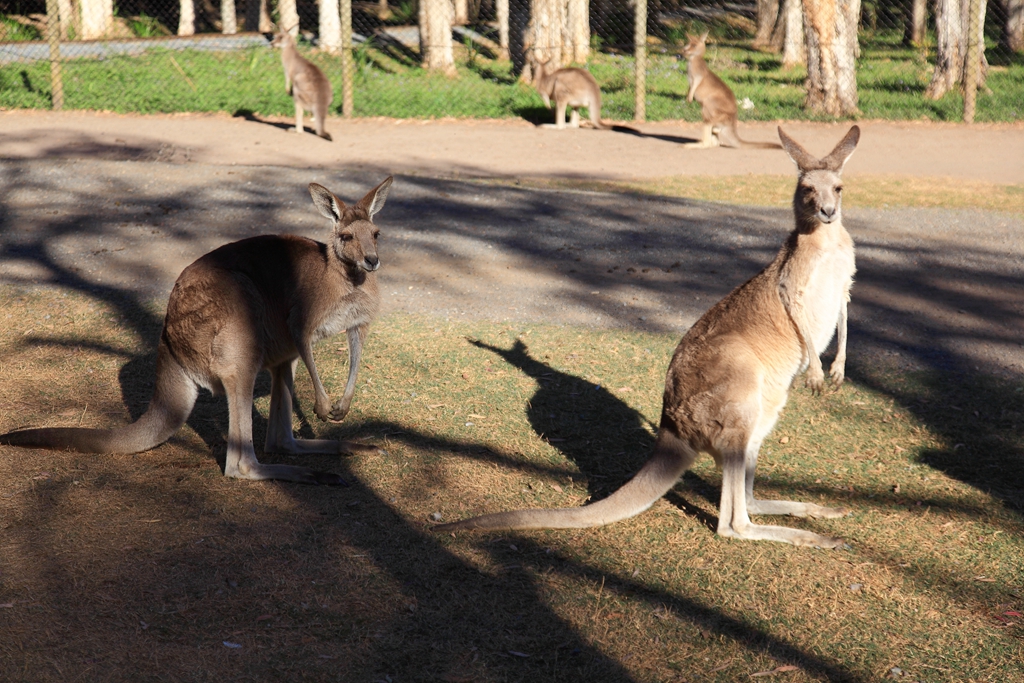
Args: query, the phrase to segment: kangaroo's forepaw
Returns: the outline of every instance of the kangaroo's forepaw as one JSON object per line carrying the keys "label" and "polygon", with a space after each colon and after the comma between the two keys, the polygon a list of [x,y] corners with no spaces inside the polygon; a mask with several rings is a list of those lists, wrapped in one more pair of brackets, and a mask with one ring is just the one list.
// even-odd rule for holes
{"label": "kangaroo's forepaw", "polygon": [[845,371],[843,367],[834,365],[830,369],[830,376],[834,385],[837,388],[842,385],[845,379]]}
{"label": "kangaroo's forepaw", "polygon": [[805,385],[815,394],[821,394],[824,387],[824,372],[819,368],[815,370],[808,370]]}
{"label": "kangaroo's forepaw", "polygon": [[349,411],[349,406],[342,406],[340,403],[333,406],[328,414],[327,421],[334,423],[339,423],[343,421]]}

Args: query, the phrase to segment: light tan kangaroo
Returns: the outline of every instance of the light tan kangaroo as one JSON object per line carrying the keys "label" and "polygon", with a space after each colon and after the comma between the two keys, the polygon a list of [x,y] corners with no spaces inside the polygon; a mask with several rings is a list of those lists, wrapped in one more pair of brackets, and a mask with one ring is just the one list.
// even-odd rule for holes
{"label": "light tan kangaroo", "polygon": [[859,130],[855,125],[828,156],[817,160],[779,129],[783,146],[800,169],[794,200],[796,226],[771,264],[705,313],[680,341],[668,368],[661,420],[653,456],[634,478],[607,498],[580,508],[513,511],[486,515],[436,527],[437,531],[472,529],[580,528],[604,525],[640,514],[667,492],[702,452],[710,454],[723,471],[718,534],[732,538],[786,542],[798,546],[839,547],[843,541],[790,527],[753,525],[750,514],[835,518],[848,514],[848,510],[797,502],[754,499],[753,488],[759,447],[776,423],[796,375],[806,369],[806,384],[816,393],[823,389],[824,375],[819,355],[838,329],[838,350],[830,372],[837,386],[844,380],[847,331],[847,303],[855,269],[853,241],[841,223],[841,170],[858,142]]}
{"label": "light tan kangaroo", "polygon": [[[135,453],[157,447],[178,430],[189,416],[201,387],[227,396],[229,416],[225,475],[252,480],[275,479],[306,483],[334,484],[345,483],[336,475],[296,466],[259,464],[252,441],[253,388],[257,375],[264,367],[271,372],[271,393],[265,451],[269,453],[304,454],[379,452],[375,447],[344,441],[295,439],[292,432],[293,384],[297,361],[300,357],[308,369],[315,391],[315,413],[321,420],[339,422],[350,409],[365,335],[379,308],[377,239],[379,231],[371,219],[384,205],[393,178],[389,177],[350,208],[328,190],[315,183],[308,185],[315,205],[334,224],[330,244],[292,235],[264,235],[227,244],[199,258],[181,273],[171,292],[157,354],[155,390],[147,410],[134,424],[114,429],[58,428],[27,429],[0,435],[0,444],[34,448],[67,449],[92,453]],[[344,394],[333,406],[318,376],[312,353],[314,342],[347,329],[350,368]]]}
{"label": "light tan kangaroo", "polygon": [[296,127],[292,130],[298,133],[304,132],[303,117],[305,109],[313,113],[316,134],[331,142],[332,136],[323,129],[329,106],[333,99],[333,91],[331,83],[319,68],[301,56],[297,51],[294,38],[288,32],[282,31],[275,34],[271,46],[280,48],[285,77],[285,83],[288,94],[294,98]]}
{"label": "light tan kangaroo", "polygon": [[688,34],[688,43],[682,50],[682,55],[687,59],[688,65],[687,73],[689,84],[686,102],[691,102],[695,99],[702,105],[703,133],[702,140],[695,143],[686,143],[686,147],[707,148],[722,145],[730,147],[767,148],[776,149],[780,147],[777,143],[759,142],[748,142],[739,137],[737,129],[737,102],[734,93],[721,79],[708,68],[704,58],[708,32],[699,37]]}
{"label": "light tan kangaroo", "polygon": [[[572,107],[570,127],[580,128],[579,107],[587,107],[591,124],[598,129],[610,129],[609,125],[600,119],[601,97],[600,89],[592,74],[584,69],[576,68],[563,68],[547,71],[548,61],[541,61],[531,52],[529,58],[533,80],[533,85],[541,96],[546,106],[550,108],[553,99],[556,106],[556,119],[553,127],[560,130],[566,128],[566,109]],[[543,127],[552,127],[550,123]]]}

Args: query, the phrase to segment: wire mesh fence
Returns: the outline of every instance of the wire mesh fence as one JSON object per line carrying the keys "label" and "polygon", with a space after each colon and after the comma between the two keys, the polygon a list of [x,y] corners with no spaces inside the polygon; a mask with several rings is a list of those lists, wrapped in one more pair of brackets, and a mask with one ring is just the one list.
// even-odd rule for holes
{"label": "wire mesh fence", "polygon": [[575,65],[590,71],[600,88],[603,118],[613,120],[701,120],[700,93],[691,98],[686,45],[706,37],[703,55],[688,59],[691,71],[700,60],[735,94],[740,120],[865,118],[1014,121],[1024,112],[1024,0],[646,0],[376,0],[365,2],[336,0],[48,0],[3,0],[0,4],[0,107],[99,109],[123,112],[224,111],[237,114],[289,115],[295,107],[285,87],[281,57],[270,48],[270,33],[282,29],[296,36],[299,53],[325,73],[336,92],[329,113],[359,116],[420,117],[521,117],[540,122],[554,119],[531,83],[540,62],[553,67]]}

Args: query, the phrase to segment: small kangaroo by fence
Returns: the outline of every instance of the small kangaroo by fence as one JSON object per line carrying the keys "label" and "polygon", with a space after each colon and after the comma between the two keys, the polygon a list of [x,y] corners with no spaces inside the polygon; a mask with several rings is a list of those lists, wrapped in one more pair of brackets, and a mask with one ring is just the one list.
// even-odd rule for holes
{"label": "small kangaroo by fence", "polygon": [[555,129],[566,129],[566,109],[572,107],[570,127],[579,129],[580,125],[579,107],[587,107],[591,124],[598,129],[609,129],[610,126],[601,121],[601,96],[600,89],[592,74],[584,69],[570,68],[547,69],[548,61],[540,61],[531,53],[529,57],[533,85],[549,109],[553,100],[556,106]]}
{"label": "small kangaroo by fence", "polygon": [[682,48],[682,54],[687,60],[688,65],[687,72],[689,84],[686,102],[691,102],[695,99],[702,105],[703,133],[701,141],[687,144],[688,147],[706,148],[718,146],[779,149],[778,143],[758,142],[748,142],[739,137],[737,129],[737,101],[733,92],[707,65],[704,59],[708,32],[698,37],[688,33],[688,44]]}
{"label": "small kangaroo by fence", "polygon": [[[333,223],[330,244],[292,235],[264,235],[227,244],[199,258],[182,272],[171,291],[157,353],[155,391],[146,412],[133,424],[113,429],[61,428],[24,429],[0,435],[0,444],[32,448],[67,449],[89,453],[137,453],[161,445],[187,421],[201,388],[227,395],[229,419],[225,475],[250,480],[274,479],[305,483],[330,484],[345,483],[337,475],[297,466],[258,463],[252,441],[253,392],[257,374],[266,367],[271,373],[271,392],[265,452],[291,454],[326,454],[379,452],[376,447],[346,441],[294,439],[292,428],[294,377],[298,359],[305,363],[315,390],[315,413],[323,421],[341,422],[351,406],[365,335],[379,308],[377,239],[379,232],[371,219],[384,205],[393,178],[389,177],[350,207],[321,185],[311,183],[308,188],[319,212]],[[317,373],[312,353],[314,342],[346,329],[349,349],[349,375],[342,399],[332,405]]]}
{"label": "small kangaroo by fence", "polygon": [[294,39],[287,31],[280,31],[274,35],[271,45],[280,49],[285,78],[286,91],[293,97],[295,108],[295,132],[304,133],[303,120],[304,111],[309,110],[313,115],[316,134],[322,138],[332,142],[332,137],[324,128],[329,106],[333,99],[333,91],[331,83],[321,70],[298,53]]}
{"label": "small kangaroo by fence", "polygon": [[755,499],[753,492],[754,477],[760,446],[775,425],[797,374],[806,369],[806,385],[814,392],[823,391],[824,375],[819,355],[838,330],[837,353],[829,371],[836,386],[844,381],[847,333],[847,304],[855,270],[853,241],[841,221],[841,171],[858,143],[860,130],[854,125],[828,156],[817,160],[779,128],[783,147],[798,167],[798,181],[794,197],[795,227],[770,265],[706,312],[681,339],[668,368],[660,426],[652,457],[630,481],[606,498],[579,508],[520,510],[485,515],[435,527],[440,532],[465,529],[581,528],[604,525],[640,514],[664,495],[703,452],[711,455],[723,471],[718,533],[731,538],[786,542],[797,546],[840,547],[842,540],[788,527],[752,524],[749,514],[834,518],[846,516],[849,510],[806,503]]}

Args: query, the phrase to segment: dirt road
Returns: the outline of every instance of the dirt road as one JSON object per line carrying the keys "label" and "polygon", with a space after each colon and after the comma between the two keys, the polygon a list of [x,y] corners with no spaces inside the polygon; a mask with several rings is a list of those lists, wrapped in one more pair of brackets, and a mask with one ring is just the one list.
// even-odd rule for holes
{"label": "dirt road", "polygon": [[[689,123],[623,124],[635,128],[637,134],[542,129],[524,121],[328,120],[335,143],[326,142],[313,135],[298,136],[285,130],[293,122],[284,118],[249,120],[223,114],[205,115],[125,116],[110,114],[0,111],[0,158],[73,158],[186,162],[201,164],[271,166],[375,171],[448,177],[562,177],[619,180],[688,174],[739,175],[751,173],[792,174],[793,166],[783,153],[761,150],[684,150],[678,143],[700,137],[700,125]],[[850,175],[862,173],[957,177],[1001,183],[1024,184],[1024,123],[968,126],[922,122],[862,122],[863,139],[847,170]],[[782,124],[811,150],[826,152],[849,125],[796,122]],[[776,123],[743,123],[740,133],[748,140],[777,141]]]}
{"label": "dirt road", "polygon": [[[682,150],[677,139],[697,135],[697,126],[643,125],[643,136],[587,131],[554,132],[515,122],[329,122],[336,144],[288,133],[277,124],[220,116],[127,117],[104,114],[0,112],[0,207],[0,282],[30,286],[55,283],[110,300],[163,300],[183,266],[225,241],[268,232],[294,232],[322,238],[326,225],[313,208],[305,188],[313,180],[355,200],[387,173],[400,175],[378,221],[384,231],[382,276],[387,308],[448,317],[633,327],[682,333],[711,304],[768,262],[792,224],[791,212],[666,198],[481,185],[467,178],[532,176],[625,179],[681,174],[793,173],[792,163],[778,150]],[[974,369],[1024,376],[1024,227],[1020,216],[969,210],[849,209],[845,220],[858,244],[858,278],[851,313],[851,362],[890,359],[903,366]],[[852,183],[858,174],[938,175],[1024,184],[1024,126],[961,126],[866,123],[862,143],[847,169]],[[798,123],[787,127],[814,152],[825,153],[847,126]],[[749,139],[770,139],[770,127],[750,125],[741,132]]]}

